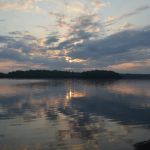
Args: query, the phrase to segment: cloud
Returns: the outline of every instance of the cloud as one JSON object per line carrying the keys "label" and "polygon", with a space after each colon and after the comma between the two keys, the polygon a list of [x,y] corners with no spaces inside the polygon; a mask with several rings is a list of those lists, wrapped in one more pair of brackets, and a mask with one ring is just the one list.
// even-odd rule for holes
{"label": "cloud", "polygon": [[[91,14],[89,15],[83,15],[75,18],[71,20],[71,22],[69,26],[70,30],[66,33],[65,32],[65,36],[62,35],[62,37],[65,37],[63,41],[58,43],[56,47],[49,47],[49,49],[59,50],[64,49],[71,49],[76,45],[79,43],[82,43],[84,41],[88,41],[90,39],[95,39],[99,37],[103,36],[104,32],[104,30],[100,20],[99,16],[95,14]],[[59,39],[59,37],[56,38]],[[61,26],[60,23],[59,25]],[[47,39],[49,39],[48,37]]]}
{"label": "cloud", "polygon": [[7,44],[6,48],[12,48],[16,50],[19,50],[24,53],[27,52],[31,52],[33,50],[37,50],[41,48],[39,44],[38,43],[38,39],[35,37],[31,35],[23,35],[19,37],[11,37],[11,40],[13,40],[13,42],[8,42],[8,39],[7,42],[6,40]]}
{"label": "cloud", "polygon": [[[109,27],[113,27],[111,26],[121,21],[122,20],[135,16],[141,13],[150,9],[150,5],[142,5],[144,6],[139,7],[132,11],[119,16],[108,16],[106,19],[103,23],[103,24],[106,28]],[[126,29],[127,29],[134,26],[132,25],[134,24],[128,23],[126,23],[119,29],[123,29],[121,30]]]}
{"label": "cloud", "polygon": [[[128,30],[119,32],[109,36],[103,39],[89,40],[81,44],[79,44],[74,48],[77,49],[73,54],[83,53],[84,51],[89,52],[89,56],[87,57],[92,58],[91,57],[96,55],[97,56],[98,53],[102,55],[102,56],[109,55],[113,55],[121,53],[124,53],[133,49],[139,49],[149,48],[150,46],[149,40],[150,36],[150,32],[149,27],[148,28],[144,28],[140,30]],[[91,55],[91,54],[95,54],[95,55]],[[88,56],[84,56],[86,57]],[[80,57],[80,54],[79,55]]]}
{"label": "cloud", "polygon": [[0,22],[4,22],[5,20],[4,19],[0,19]]}
{"label": "cloud", "polygon": [[[38,8],[40,7],[36,5],[37,3],[42,1],[42,0],[12,0],[14,1],[8,0],[1,0],[0,3],[0,9],[3,10],[16,10],[21,11],[34,10],[34,12],[42,13],[45,12],[42,8]],[[44,0],[43,1],[47,1],[48,0]]]}
{"label": "cloud", "polygon": [[96,68],[104,68],[110,65],[115,65],[132,61],[143,60],[148,59],[150,56],[150,45],[149,41],[150,35],[150,30],[149,26],[144,28],[135,30],[128,30],[117,33],[103,39],[98,39],[85,41],[82,43],[76,45],[73,50],[68,54],[71,58],[75,58],[84,59],[88,61],[90,66],[92,66]]}
{"label": "cloud", "polygon": [[[80,70],[90,68],[104,69],[110,68],[118,70],[125,66],[130,70],[130,68],[143,68],[139,64],[150,57],[150,28],[148,27],[133,30],[135,28],[134,24],[128,23],[121,24],[118,29],[119,32],[109,35],[108,28],[109,27],[123,19],[142,13],[150,8],[148,5],[140,7],[130,12],[117,17],[110,16],[104,21],[100,14],[100,9],[109,5],[98,0],[92,0],[88,3],[84,3],[87,1],[82,1],[72,2],[68,1],[54,2],[52,4],[59,6],[55,10],[51,9],[51,12],[48,13],[49,17],[55,22],[46,27],[40,25],[35,27],[43,29],[48,34],[43,37],[38,38],[34,36],[29,33],[25,33],[18,31],[9,32],[10,35],[0,36],[0,58],[4,60],[8,60],[15,61],[19,63],[25,63],[30,62],[32,65],[35,64],[43,65],[47,68],[59,69],[66,68],[75,68]],[[16,0],[11,1],[8,0],[4,1],[0,1],[0,9],[27,10],[32,10],[36,8],[42,0],[22,0],[24,1]],[[48,12],[49,7],[45,7],[46,11]],[[61,8],[59,7],[62,2]],[[40,5],[43,7],[45,5]],[[52,6],[55,8],[57,6]]]}
{"label": "cloud", "polygon": [[95,11],[99,11],[101,8],[106,7],[110,5],[110,3],[106,2],[108,3],[105,3],[99,0],[91,0],[91,2],[95,9],[93,10]]}
{"label": "cloud", "polygon": [[130,23],[125,23],[121,25],[120,26],[121,31],[122,30],[133,29],[135,28],[135,25]]}
{"label": "cloud", "polygon": [[0,59],[3,60],[11,60],[23,62],[27,60],[29,60],[29,58],[25,55],[21,55],[23,54],[18,51],[13,49],[7,48],[2,48],[4,49],[0,51]]}
{"label": "cloud", "polygon": [[85,5],[84,7],[83,3],[79,2],[75,1],[77,2],[68,3],[66,7],[66,9],[68,12],[79,13],[84,14],[85,13],[84,9],[85,11]]}
{"label": "cloud", "polygon": [[14,32],[9,32],[10,35],[22,35],[22,32],[18,31],[12,31]]}
{"label": "cloud", "polygon": [[9,36],[5,36],[4,34],[4,36],[0,35],[0,43],[7,43],[15,41],[13,40],[15,39],[10,38]]}
{"label": "cloud", "polygon": [[[38,39],[31,35],[24,35],[19,32],[19,36],[16,37],[16,32],[15,32],[10,35],[12,36],[0,36],[0,41],[1,45],[0,50],[0,58],[9,60],[8,59],[16,61],[29,61],[30,59],[30,54],[34,52],[35,51],[41,50],[42,48],[38,43]],[[18,36],[18,31],[17,34]]]}
{"label": "cloud", "polygon": [[114,65],[111,65],[107,67],[107,69],[119,71],[126,72],[131,72],[129,71],[134,72],[141,72],[142,69],[145,73],[146,71],[150,69],[150,59],[145,59],[147,60],[138,61],[134,61],[122,63]]}
{"label": "cloud", "polygon": [[0,71],[5,72],[9,72],[11,69],[11,71],[22,70],[38,69],[42,68],[40,69],[46,69],[45,66],[44,66],[41,64],[35,64],[30,62],[24,63],[25,62],[21,62],[17,63],[19,62],[12,60],[4,60],[0,61]]}
{"label": "cloud", "polygon": [[[37,38],[31,35],[25,34],[27,35],[21,34],[17,38],[14,36],[0,36],[0,43],[6,43],[0,47],[0,60],[6,60],[18,62],[26,64],[30,63],[31,65],[35,64],[43,66],[48,69],[59,69],[66,68],[66,69],[70,68],[77,70],[81,70],[89,68],[102,69],[109,69],[119,71],[127,71],[139,69],[148,68],[149,64],[150,52],[150,41],[149,43],[150,35],[150,28],[149,26],[139,29],[134,29],[119,32],[104,38],[99,37],[95,37],[95,33],[89,32],[85,30],[82,31],[82,22],[81,25],[81,30],[79,25],[79,31],[75,32],[70,32],[70,38],[63,41],[64,42],[59,42],[59,36],[54,35],[50,35],[46,38],[44,43],[42,46]],[[89,27],[91,24],[89,21]]]}
{"label": "cloud", "polygon": [[5,1],[0,1],[0,8],[3,9],[18,9],[16,10],[26,9],[30,7],[31,7],[31,5],[36,1],[34,0],[25,0],[27,1],[21,0],[23,1],[18,0],[12,1],[7,0]]}
{"label": "cloud", "polygon": [[[93,20],[87,17],[87,18],[82,16],[83,20],[82,19],[77,23],[79,24],[74,24],[74,26],[72,26],[72,30],[67,37],[71,37],[61,42],[55,47],[49,47],[50,50],[63,50],[67,49],[67,54],[63,56],[64,57],[65,56],[66,60],[71,63],[71,62],[75,62],[72,60],[82,60],[80,61],[85,63],[82,67],[86,68],[109,69],[120,70],[124,71],[125,70],[120,68],[126,66],[127,70],[131,70],[131,68],[138,68],[138,67],[142,68],[141,66],[143,65],[142,61],[148,59],[150,56],[150,45],[149,41],[150,35],[150,27],[148,26],[147,26],[143,28],[136,28],[138,29],[131,28],[111,35],[104,38],[97,35],[97,32],[89,32],[89,27],[91,26],[94,31],[94,27],[98,25],[99,24],[93,24]],[[125,24],[126,28],[130,28],[126,26],[133,26],[129,24]],[[98,32],[98,34],[100,33],[102,32]],[[142,63],[142,65],[138,64]],[[139,61],[138,63],[136,62]]]}
{"label": "cloud", "polygon": [[[64,4],[64,9],[60,12],[57,11],[57,10],[49,12],[49,16],[55,18],[56,22],[56,26],[54,26],[54,30],[57,30],[58,33],[61,37],[66,38],[70,41],[70,37],[77,36],[82,32],[83,34],[94,35],[99,34],[103,30],[102,27],[100,15],[101,14],[97,11],[92,11],[97,7],[104,7],[105,4],[100,1],[96,0],[94,0],[87,3],[85,1],[69,2],[71,1],[66,2],[66,7]],[[83,33],[84,31],[85,33]],[[78,34],[75,34],[76,33]],[[62,41],[63,43],[63,40]]]}
{"label": "cloud", "polygon": [[142,13],[142,12],[147,10],[150,9],[150,6],[149,5],[146,5],[142,6],[138,8],[131,12],[124,14],[116,19],[123,19],[134,16],[138,14]]}
{"label": "cloud", "polygon": [[60,40],[56,37],[58,36],[51,36],[47,37],[47,39],[45,43],[45,44],[49,45],[57,42]]}
{"label": "cloud", "polygon": [[[26,70],[27,69],[35,69],[37,66],[37,70],[43,67],[45,69],[57,69],[61,70],[65,68],[80,68],[84,65],[82,65],[82,60],[76,59],[70,59],[72,58],[67,59],[67,51],[65,50],[50,50],[46,47],[51,44],[57,42],[57,38],[54,36],[49,36],[47,37],[47,41],[45,41],[44,45],[41,46],[41,44],[37,38],[31,35],[24,35],[23,33],[16,37],[16,32],[7,36],[1,36],[0,39],[0,43],[3,44],[0,48],[0,58],[2,62],[7,62],[5,63],[1,63],[1,70],[7,71],[8,70],[12,70],[11,68],[12,64],[14,65],[13,70],[14,68],[18,69],[22,67],[22,69]],[[10,62],[15,62],[11,64]],[[4,46],[3,42],[4,43],[6,44]],[[6,68],[6,69],[3,68],[7,67]]]}

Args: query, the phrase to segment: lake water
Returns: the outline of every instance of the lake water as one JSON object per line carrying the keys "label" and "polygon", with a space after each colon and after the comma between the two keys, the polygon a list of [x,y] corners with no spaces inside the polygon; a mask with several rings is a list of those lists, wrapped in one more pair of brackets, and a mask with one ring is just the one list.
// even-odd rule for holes
{"label": "lake water", "polygon": [[138,142],[148,140],[150,139],[150,81],[144,80],[129,80],[109,81],[105,82],[99,81],[73,80],[0,80],[0,150],[134,150],[133,145]]}

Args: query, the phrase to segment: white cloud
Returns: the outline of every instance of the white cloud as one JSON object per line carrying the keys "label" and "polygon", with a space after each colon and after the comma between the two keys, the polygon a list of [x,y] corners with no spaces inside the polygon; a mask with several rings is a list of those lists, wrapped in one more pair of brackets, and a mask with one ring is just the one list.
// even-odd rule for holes
{"label": "white cloud", "polygon": [[[0,9],[3,10],[11,10],[26,11],[33,10],[35,12],[41,13],[45,13],[45,11],[37,5],[37,3],[42,1],[42,0],[10,0],[12,1],[8,0],[0,0]],[[48,0],[44,0],[43,1],[47,1]]]}

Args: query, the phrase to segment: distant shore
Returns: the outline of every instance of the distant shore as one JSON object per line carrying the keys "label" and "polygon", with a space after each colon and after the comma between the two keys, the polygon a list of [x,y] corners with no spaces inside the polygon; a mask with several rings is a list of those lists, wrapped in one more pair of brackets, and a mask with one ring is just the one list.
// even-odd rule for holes
{"label": "distant shore", "polygon": [[96,70],[80,72],[63,71],[53,70],[31,70],[25,71],[17,70],[19,71],[15,71],[7,73],[0,73],[0,78],[2,79],[6,78],[4,79],[43,79],[60,78],[64,79],[69,78],[87,79],[122,79],[150,79],[150,74],[123,74],[112,71],[102,70]]}

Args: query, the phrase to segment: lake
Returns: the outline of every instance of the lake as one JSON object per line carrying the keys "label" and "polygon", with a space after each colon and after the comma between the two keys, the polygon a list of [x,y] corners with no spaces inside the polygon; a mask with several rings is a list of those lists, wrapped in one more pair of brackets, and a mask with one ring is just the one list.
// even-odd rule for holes
{"label": "lake", "polygon": [[138,142],[150,140],[150,81],[146,80],[129,80],[107,81],[69,80],[54,79],[52,80],[0,80],[0,150],[132,150],[134,149],[133,145]]}

